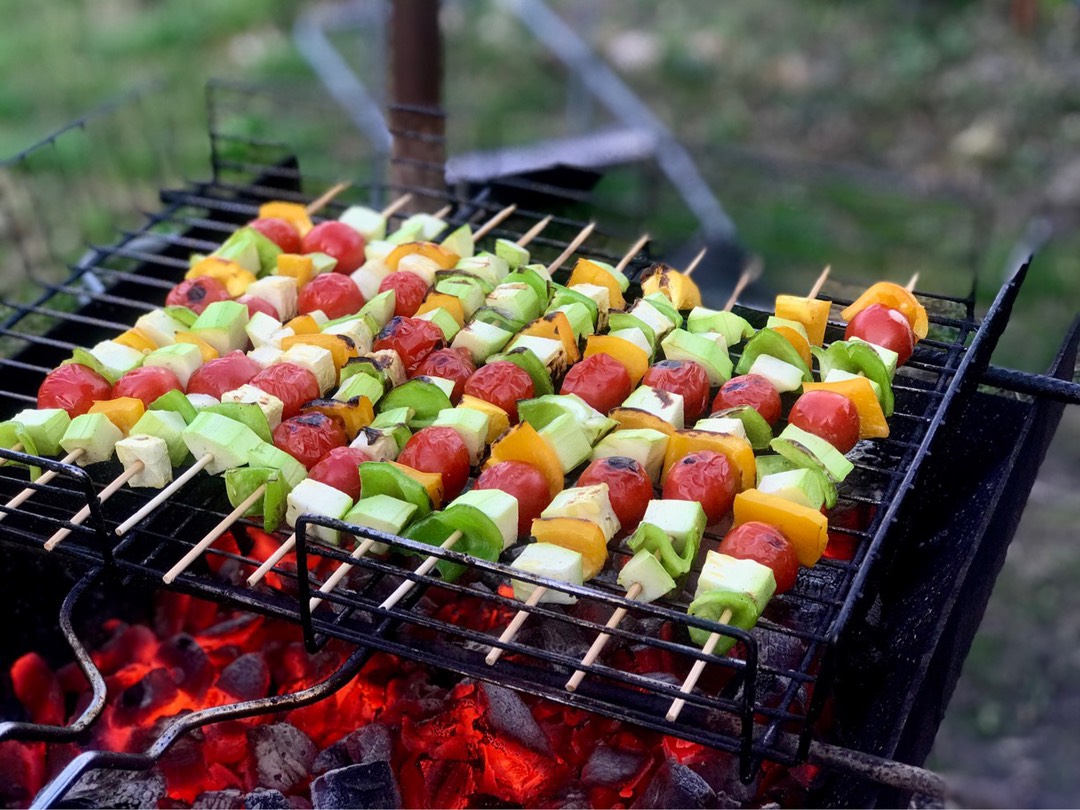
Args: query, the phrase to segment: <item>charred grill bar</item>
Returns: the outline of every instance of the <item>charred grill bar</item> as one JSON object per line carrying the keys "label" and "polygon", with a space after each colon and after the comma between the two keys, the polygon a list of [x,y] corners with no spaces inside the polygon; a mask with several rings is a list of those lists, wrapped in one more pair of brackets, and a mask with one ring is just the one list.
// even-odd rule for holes
{"label": "charred grill bar", "polygon": [[[687,641],[685,627],[716,628],[687,614],[684,595],[647,605],[627,600],[610,569],[584,587],[559,586],[579,596],[572,611],[535,605],[524,629],[493,668],[483,659],[519,603],[499,592],[510,568],[321,518],[300,519],[295,562],[278,565],[266,586],[251,588],[215,576],[225,562],[250,572],[260,565],[254,524],[242,520],[168,589],[294,622],[313,653],[335,638],[355,645],[355,654],[323,685],[294,694],[179,717],[145,755],[87,752],[77,759],[35,800],[38,806],[54,806],[88,768],[149,768],[185,731],[210,723],[318,700],[349,679],[373,650],[384,651],[736,754],[743,779],[752,779],[763,760],[793,765],[809,759],[846,775],[825,781],[817,796],[823,803],[891,802],[890,794],[849,774],[883,767],[876,780],[908,792],[936,785],[878,761],[846,760],[819,737],[890,760],[923,762],[1038,468],[1066,401],[1078,401],[1071,378],[1080,332],[1073,328],[1049,376],[1020,375],[988,365],[1027,271],[1025,262],[1004,286],[981,323],[975,319],[974,298],[918,293],[931,308],[936,337],[922,341],[896,380],[892,436],[854,451],[856,470],[841,491],[841,505],[865,520],[829,527],[855,548],[851,560],[827,559],[801,573],[796,589],[775,599],[754,632],[726,631],[742,641],[742,657],[708,657]],[[274,143],[225,134],[211,120],[213,179],[161,191],[162,208],[108,246],[94,247],[62,283],[44,284],[32,304],[11,305],[0,331],[14,349],[1,359],[0,400],[8,412],[31,404],[41,377],[79,346],[116,334],[158,303],[186,270],[189,253],[211,250],[269,199],[308,200],[318,195],[304,186],[298,160]],[[17,509],[1,508],[0,541],[12,562],[37,552],[58,527],[73,533],[53,554],[88,573],[65,602],[60,624],[94,686],[95,703],[68,729],[21,723],[0,724],[0,739],[44,740],[73,737],[93,721],[100,682],[70,627],[78,596],[101,585],[99,569],[114,583],[135,582],[162,589],[161,577],[229,509],[220,481],[200,477],[120,540],[112,530],[154,495],[124,488],[104,505],[96,494],[119,471],[113,463],[90,470],[0,449],[0,457],[61,472]],[[582,227],[587,195],[545,179],[516,178],[475,188],[371,187],[370,197],[382,200],[409,191],[436,207],[452,205],[451,223],[482,221],[511,201],[520,208],[492,234],[514,239],[554,209],[561,214],[533,245],[554,257]],[[345,550],[307,542],[308,527],[316,524],[375,538],[400,550],[464,563],[475,572],[464,584],[412,572],[399,557],[351,559]],[[589,643],[619,606],[630,611],[576,693],[563,688]],[[663,718],[685,670],[697,659],[709,661],[705,678],[675,724]],[[582,252],[615,261],[631,238],[602,226]],[[326,575],[344,561],[356,567],[313,613],[308,600]],[[9,464],[0,469],[0,505],[26,486],[26,472]],[[388,609],[379,603],[405,579],[418,583],[407,599]],[[957,456],[975,452],[985,476],[958,475]],[[1030,402],[977,390],[982,383],[1040,396]],[[769,313],[740,307],[737,312],[760,327]],[[635,282],[651,260],[638,256],[626,271]],[[82,504],[91,512],[82,526],[66,520]],[[842,338],[843,324],[830,322],[828,340]],[[517,579],[553,584],[516,570]]]}

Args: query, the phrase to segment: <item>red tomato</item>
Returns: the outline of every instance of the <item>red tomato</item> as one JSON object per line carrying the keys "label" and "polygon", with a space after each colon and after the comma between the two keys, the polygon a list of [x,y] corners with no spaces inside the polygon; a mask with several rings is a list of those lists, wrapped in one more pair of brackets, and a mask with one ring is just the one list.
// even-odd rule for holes
{"label": "red tomato", "polygon": [[297,305],[299,314],[306,314],[320,309],[331,320],[356,313],[363,307],[365,300],[355,283],[347,276],[327,272],[316,277],[300,289]]}
{"label": "red tomato", "polygon": [[452,380],[455,385],[450,399],[454,404],[458,403],[464,392],[466,382],[476,370],[470,354],[466,351],[450,348],[435,350],[425,357],[417,367],[413,376],[425,375],[439,377]]}
{"label": "red tomato", "polygon": [[426,427],[414,434],[408,441],[397,458],[397,462],[422,472],[441,473],[445,498],[450,501],[461,492],[468,480],[470,468],[468,450],[463,440],[455,429],[442,427]]}
{"label": "red tomato", "polygon": [[241,351],[237,350],[207,362],[197,369],[189,378],[187,394],[207,394],[220,400],[222,394],[235,389],[251,381],[261,370],[258,364]]}
{"label": "red tomato", "polygon": [[65,410],[72,417],[86,413],[96,400],[109,400],[112,396],[112,385],[103,377],[88,367],[73,362],[61,366],[48,374],[39,388],[37,396],[37,405],[38,409],[57,408]]}
{"label": "red tomato", "polygon": [[796,400],[789,413],[788,422],[827,441],[842,453],[847,453],[854,447],[859,438],[860,422],[858,412],[853,402],[845,396],[831,391],[817,390],[804,393]]}
{"label": "red tomato", "polygon": [[309,401],[319,398],[321,392],[315,375],[308,369],[289,363],[277,363],[262,370],[250,380],[250,384],[269,394],[273,395],[283,402],[283,419],[288,419],[299,414],[302,406]]}
{"label": "red tomato", "polygon": [[323,252],[338,260],[333,272],[348,274],[359,268],[365,262],[365,240],[359,233],[344,223],[331,220],[315,225],[302,239],[302,253]]}
{"label": "red tomato", "polygon": [[261,312],[272,317],[277,321],[279,318],[279,313],[275,306],[267,300],[263,298],[251,295],[244,295],[236,299],[238,302],[247,305],[249,318],[253,317],[256,312]]}
{"label": "red tomato", "polygon": [[600,353],[589,357],[573,365],[564,377],[560,390],[560,394],[576,394],[595,409],[605,414],[613,408],[618,407],[632,392],[631,380],[625,367],[609,355]]}
{"label": "red tomato", "polygon": [[347,442],[346,433],[341,423],[337,420],[317,412],[312,412],[293,417],[282,422],[273,431],[272,436],[274,445],[292,456],[310,470],[333,449],[343,447]]}
{"label": "red tomato", "polygon": [[531,377],[523,369],[508,361],[496,361],[480,368],[465,382],[464,393],[486,401],[507,411],[512,424],[518,423],[517,401],[524,399],[531,399],[535,394],[534,384]]}
{"label": "red tomato", "polygon": [[252,220],[248,225],[261,233],[273,242],[286,253],[297,254],[302,253],[302,241],[298,231],[294,225],[285,219],[269,217]]}
{"label": "red tomato", "polygon": [[206,276],[182,281],[171,290],[166,299],[166,306],[186,306],[200,315],[209,304],[219,301],[230,300],[231,297],[222,283],[213,278]]}
{"label": "red tomato", "polygon": [[663,499],[698,501],[706,513],[709,525],[714,524],[730,512],[738,486],[738,474],[725,456],[710,450],[702,450],[684,456],[671,467],[663,486]]}
{"label": "red tomato", "polygon": [[535,466],[523,461],[512,460],[498,463],[484,470],[474,484],[474,489],[498,489],[515,497],[518,502],[518,536],[530,535],[532,523],[550,503],[551,499],[549,485],[543,473]]}
{"label": "red tomato", "polygon": [[361,483],[359,473],[359,464],[371,460],[361,449],[348,447],[334,447],[309,471],[309,478],[333,487],[346,494],[355,501],[361,497]]}
{"label": "red tomato", "polygon": [[374,343],[374,350],[392,349],[397,352],[408,374],[412,375],[423,359],[433,351],[442,347],[445,343],[444,336],[440,328],[432,322],[416,318],[395,316],[379,333]]}
{"label": "red tomato", "polygon": [[743,405],[748,405],[757,410],[769,425],[773,426],[781,415],[781,402],[779,394],[770,382],[764,377],[753,373],[735,377],[722,385],[712,403],[712,412]]}
{"label": "red tomato", "polygon": [[593,460],[578,479],[576,486],[584,486],[602,483],[608,483],[611,504],[621,524],[621,533],[629,533],[635,529],[645,513],[649,501],[654,496],[651,481],[642,465],[633,458],[614,456]]}
{"label": "red tomato", "polygon": [[766,566],[773,571],[776,582],[776,593],[788,592],[795,584],[799,567],[798,559],[791,544],[778,529],[766,523],[751,521],[734,528],[725,536],[718,548],[719,552],[740,559],[752,560]]}
{"label": "red tomato", "polygon": [[845,333],[845,341],[856,337],[868,342],[890,349],[898,354],[897,365],[903,365],[910,359],[915,343],[914,334],[906,317],[899,311],[880,304],[874,304],[856,314],[848,324]]}
{"label": "red tomato", "polygon": [[113,398],[133,397],[141,400],[147,408],[159,397],[172,390],[182,390],[181,384],[175,373],[166,368],[150,366],[137,368],[125,373],[113,387]]}
{"label": "red tomato", "polygon": [[413,317],[428,293],[428,285],[421,277],[414,273],[406,271],[395,271],[386,276],[379,285],[379,293],[389,290],[395,291],[395,315],[405,317]]}
{"label": "red tomato", "polygon": [[683,396],[684,402],[684,418],[687,424],[695,423],[704,413],[709,404],[710,384],[706,372],[699,364],[691,361],[673,360],[664,360],[651,366],[642,379],[641,384]]}

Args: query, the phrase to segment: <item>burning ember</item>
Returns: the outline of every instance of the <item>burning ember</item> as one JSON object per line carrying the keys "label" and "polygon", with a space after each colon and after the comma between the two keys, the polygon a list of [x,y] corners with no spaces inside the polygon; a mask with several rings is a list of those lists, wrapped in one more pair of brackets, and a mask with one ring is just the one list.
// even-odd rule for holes
{"label": "burning ember", "polygon": [[[489,684],[460,679],[378,652],[355,677],[328,699],[301,709],[210,725],[180,739],[150,772],[91,771],[68,795],[68,800],[91,805],[181,807],[433,807],[520,806],[587,807],[760,805],[771,801],[798,802],[799,790],[812,774],[776,768],[750,786],[739,784],[735,757]],[[222,609],[216,604],[173,593],[159,594],[153,625],[107,621],[108,640],[91,655],[108,683],[108,702],[84,744],[0,743],[0,798],[6,806],[23,806],[82,750],[145,751],[176,716],[201,709],[301,690],[326,678],[347,658],[348,648],[334,643],[312,657],[306,653],[292,624]],[[10,670],[15,694],[32,722],[62,725],[81,712],[92,695],[87,681],[73,662],[54,672],[37,653],[27,653]]]}

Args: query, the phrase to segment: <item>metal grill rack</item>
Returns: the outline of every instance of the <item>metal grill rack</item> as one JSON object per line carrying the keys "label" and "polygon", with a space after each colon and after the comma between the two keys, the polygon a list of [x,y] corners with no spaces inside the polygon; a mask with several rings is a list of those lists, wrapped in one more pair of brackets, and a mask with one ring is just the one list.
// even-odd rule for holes
{"label": "metal grill rack", "polygon": [[[698,569],[678,596],[648,605],[627,601],[613,579],[617,562],[583,588],[516,575],[573,594],[579,598],[573,609],[538,605],[500,663],[488,668],[483,658],[519,602],[499,594],[498,585],[509,580],[508,562],[491,563],[320,518],[300,519],[295,565],[275,568],[277,587],[252,588],[212,574],[208,560],[226,561],[248,572],[262,562],[247,556],[253,523],[241,521],[233,531],[239,554],[214,547],[169,588],[296,622],[312,651],[334,638],[400,655],[738,754],[743,778],[751,779],[762,759],[791,764],[806,759],[847,625],[891,549],[898,517],[917,491],[918,483],[950,422],[987,373],[989,358],[1026,274],[1026,262],[1003,288],[981,324],[976,321],[973,298],[917,293],[931,309],[932,332],[897,376],[891,438],[862,444],[852,457],[857,470],[841,489],[841,504],[871,517],[864,525],[830,530],[848,536],[857,549],[851,561],[824,559],[812,569],[802,569],[796,589],[773,600],[753,633],[727,629],[685,614]],[[0,360],[0,409],[7,413],[27,406],[43,376],[79,347],[116,334],[157,304],[187,268],[188,253],[211,249],[269,199],[308,200],[316,196],[293,157],[270,141],[227,135],[212,128],[214,177],[161,191],[161,208],[107,246],[95,246],[61,284],[46,284],[29,304],[12,305],[0,325],[0,335],[19,348]],[[103,505],[94,495],[120,471],[112,462],[87,470],[2,450],[0,457],[62,472],[21,507],[4,511],[0,543],[36,553],[58,527],[74,531],[53,553],[161,588],[161,576],[229,509],[221,482],[201,476],[119,541],[112,530],[153,495],[125,488]],[[408,555],[352,561],[345,551],[307,541],[307,528],[316,524],[382,540],[401,552],[439,557],[466,565],[474,574],[456,583],[412,573]],[[377,185],[353,188],[355,198],[382,200],[407,192],[452,208],[451,223],[480,222],[502,206],[515,183],[499,188],[445,190]],[[629,607],[629,617],[576,693],[563,687],[587,646],[616,607]],[[658,671],[683,673],[695,659],[708,660],[707,676],[675,724],[663,719],[679,685]],[[686,638],[690,625],[720,631],[741,641],[730,657],[706,656]],[[586,222],[563,215],[533,244],[539,254],[554,257]],[[327,597],[313,614],[307,605],[321,573],[351,560],[355,574]],[[601,227],[581,253],[614,261],[633,235]],[[522,207],[492,235],[514,238],[549,212]],[[26,470],[10,464],[0,469],[0,499],[5,502],[27,484]],[[527,192],[580,209],[582,196],[547,184],[527,184]],[[387,611],[378,605],[405,578],[417,583],[409,598]],[[90,519],[80,527],[66,522],[80,505],[90,505]],[[769,313],[737,307],[737,311],[759,327]],[[651,261],[638,256],[627,271],[635,281]],[[1015,385],[1042,390],[1039,377],[1025,374]],[[843,324],[830,321],[827,340],[842,338]],[[610,555],[620,561],[627,552],[613,543]],[[347,203],[339,200],[326,211],[332,217]],[[1058,394],[1076,399],[1075,387]],[[486,627],[468,620],[487,616]],[[721,539],[707,534],[706,548]],[[95,767],[92,756],[77,767]]]}

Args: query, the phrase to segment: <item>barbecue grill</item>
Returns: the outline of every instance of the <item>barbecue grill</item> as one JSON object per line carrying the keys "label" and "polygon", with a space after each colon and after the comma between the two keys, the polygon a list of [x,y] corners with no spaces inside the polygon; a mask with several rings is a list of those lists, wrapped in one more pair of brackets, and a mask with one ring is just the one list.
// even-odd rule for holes
{"label": "barbecue grill", "polygon": [[[60,625],[96,695],[75,722],[63,728],[16,721],[0,724],[0,740],[72,741],[91,727],[104,701],[105,685],[72,626],[85,595],[135,584],[181,592],[294,623],[312,654],[336,638],[355,650],[330,679],[300,692],[180,716],[144,755],[89,751],[78,756],[35,800],[36,806],[56,806],[84,773],[97,768],[148,769],[184,734],[203,725],[318,701],[350,679],[376,650],[661,732],[734,755],[743,780],[752,781],[765,761],[793,765],[809,760],[827,767],[813,800],[828,804],[889,804],[942,790],[934,776],[899,763],[923,763],[1038,468],[1066,402],[1080,401],[1073,375],[1080,332],[1074,324],[1046,376],[996,369],[989,361],[1032,262],[1024,255],[981,320],[976,317],[974,291],[958,296],[916,291],[931,313],[932,332],[896,377],[891,437],[861,445],[851,456],[857,468],[841,490],[841,509],[865,519],[829,529],[855,551],[849,560],[827,558],[800,573],[796,589],[773,600],[754,632],[739,631],[686,615],[686,593],[649,604],[628,601],[613,574],[628,554],[612,545],[616,564],[580,588],[514,571],[514,577],[571,593],[579,599],[573,608],[530,605],[524,631],[503,646],[496,635],[521,604],[498,590],[511,574],[508,559],[494,563],[315,516],[299,519],[295,563],[278,564],[268,584],[253,588],[218,575],[224,564],[249,572],[260,565],[254,522],[242,521],[168,586],[161,578],[229,509],[220,481],[199,477],[120,539],[113,530],[153,495],[125,488],[103,503],[98,493],[120,470],[113,462],[84,469],[6,449],[0,458],[60,473],[17,508],[1,507],[0,541],[9,560],[35,559],[44,571],[62,565],[81,577],[64,602]],[[211,178],[163,187],[157,209],[82,257],[61,282],[43,276],[25,238],[15,240],[36,296],[28,303],[10,303],[0,327],[6,345],[0,398],[5,414],[31,404],[42,377],[79,347],[116,334],[159,303],[187,269],[189,253],[211,250],[271,198],[308,202],[323,189],[294,148],[268,136],[246,106],[239,135],[231,104],[261,104],[263,96],[227,84],[210,89]],[[331,217],[352,200],[386,201],[407,191],[431,207],[451,206],[450,223],[481,222],[512,201],[520,206],[492,235],[515,238],[549,213],[555,221],[533,244],[536,253],[553,258],[592,217],[600,225],[581,253],[615,262],[636,234],[623,216],[606,216],[571,179],[515,177],[456,187],[383,185],[377,170],[349,170],[353,188],[327,208]],[[10,222],[19,221],[11,183],[33,184],[35,164],[92,129],[89,119],[9,161],[4,195]],[[315,524],[378,540],[404,554],[351,560],[348,551],[310,541]],[[576,692],[563,687],[589,643],[620,606],[630,613]],[[707,676],[675,723],[664,719],[683,674],[696,659],[707,661]],[[705,655],[687,640],[688,627],[716,630],[740,643],[731,657]],[[472,574],[457,583],[414,571],[410,559],[429,555],[465,565]],[[352,561],[353,574],[312,611],[309,600],[322,581],[316,572]],[[9,464],[0,469],[0,504],[27,486],[26,468]],[[627,271],[634,285],[656,257],[647,253],[633,258]],[[406,598],[387,609],[380,603],[405,580],[417,583]],[[73,533],[42,562],[45,541],[60,527]],[[762,327],[769,312],[736,306],[753,325]],[[506,652],[494,667],[483,660],[493,644]],[[842,339],[843,323],[831,320],[826,340]],[[68,521],[80,505],[91,513],[81,526]],[[419,132],[396,132],[397,139],[424,138]]]}

